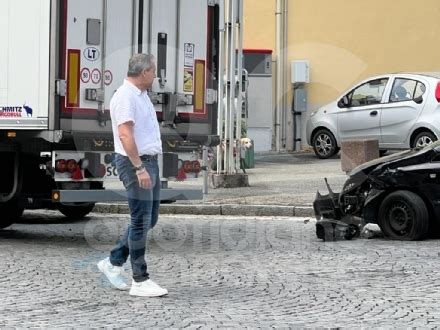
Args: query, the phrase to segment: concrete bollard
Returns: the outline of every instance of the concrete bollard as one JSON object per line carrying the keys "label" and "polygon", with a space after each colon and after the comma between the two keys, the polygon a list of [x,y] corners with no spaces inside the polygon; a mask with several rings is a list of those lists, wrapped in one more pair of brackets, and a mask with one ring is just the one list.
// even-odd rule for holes
{"label": "concrete bollard", "polygon": [[366,162],[374,159],[379,158],[379,148],[377,139],[360,139],[358,140],[346,140],[342,141],[341,146],[341,165],[342,171],[349,172],[356,167]]}

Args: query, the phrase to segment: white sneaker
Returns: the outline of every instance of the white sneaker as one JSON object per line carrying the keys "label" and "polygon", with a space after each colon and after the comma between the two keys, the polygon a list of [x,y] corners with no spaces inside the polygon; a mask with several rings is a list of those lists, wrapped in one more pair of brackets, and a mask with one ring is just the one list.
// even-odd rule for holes
{"label": "white sneaker", "polygon": [[128,290],[128,287],[129,288],[122,275],[123,271],[122,267],[112,265],[108,257],[98,262],[97,266],[100,271],[104,274],[112,285],[116,288],[120,290]]}
{"label": "white sneaker", "polygon": [[129,294],[133,296],[152,297],[157,297],[162,296],[168,294],[168,293],[167,289],[161,287],[150,279],[147,280],[142,282],[137,282],[133,281],[132,284]]}

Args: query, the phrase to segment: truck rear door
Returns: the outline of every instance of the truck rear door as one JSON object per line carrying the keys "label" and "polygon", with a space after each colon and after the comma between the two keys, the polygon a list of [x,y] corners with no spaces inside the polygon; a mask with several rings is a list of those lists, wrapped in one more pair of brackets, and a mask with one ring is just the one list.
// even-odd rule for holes
{"label": "truck rear door", "polygon": [[61,130],[96,134],[112,132],[109,118],[109,103],[114,92],[122,83],[127,71],[128,58],[133,54],[134,34],[134,1],[106,0],[63,0],[62,55],[63,60],[61,71],[62,79],[66,80],[66,95],[61,101]]}
{"label": "truck rear door", "polygon": [[[144,39],[146,44],[144,48],[148,48],[157,60],[157,76],[151,93],[154,104],[155,95],[167,94],[167,99],[160,98],[156,107],[159,119],[165,121],[162,130],[164,141],[171,140],[176,133],[183,138],[189,140],[196,140],[213,133],[216,128],[216,116],[213,115],[212,108],[213,101],[211,97],[216,93],[212,88],[213,72],[213,59],[212,52],[217,26],[214,27],[214,7],[210,7],[207,0],[187,0],[183,1],[167,0],[151,0],[149,37]],[[173,97],[175,106],[168,104]],[[167,125],[166,121],[170,121],[176,125]]]}

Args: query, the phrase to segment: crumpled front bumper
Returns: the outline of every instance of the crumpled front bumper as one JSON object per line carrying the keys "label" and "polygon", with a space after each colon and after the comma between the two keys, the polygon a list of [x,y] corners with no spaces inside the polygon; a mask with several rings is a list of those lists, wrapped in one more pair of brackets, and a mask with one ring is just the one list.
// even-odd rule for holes
{"label": "crumpled front bumper", "polygon": [[313,205],[315,216],[317,220],[319,220],[324,217],[324,218],[328,218],[337,220],[341,219],[342,215],[339,206],[339,193],[335,193],[331,192],[332,193],[326,195],[322,195],[317,191]]}
{"label": "crumpled front bumper", "polygon": [[326,241],[349,240],[360,235],[360,231],[363,225],[362,223],[362,219],[351,215],[343,215],[339,206],[339,193],[333,193],[330,189],[330,194],[322,195],[318,192],[317,193],[313,205],[315,216],[317,220],[316,227],[316,234],[318,238]]}

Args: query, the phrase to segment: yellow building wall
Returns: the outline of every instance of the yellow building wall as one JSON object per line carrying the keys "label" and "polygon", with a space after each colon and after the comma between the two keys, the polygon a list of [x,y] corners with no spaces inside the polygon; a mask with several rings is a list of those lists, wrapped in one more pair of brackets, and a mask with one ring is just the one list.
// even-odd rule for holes
{"label": "yellow building wall", "polygon": [[251,49],[268,49],[275,50],[276,44],[275,36],[276,34],[276,22],[275,18],[276,4],[276,0],[244,0],[243,10],[244,14],[243,20],[244,30],[244,47]]}
{"label": "yellow building wall", "polygon": [[[288,50],[289,64],[291,60],[306,59],[310,61],[310,76],[311,82],[308,87],[309,103],[311,108],[330,102],[337,97],[354,83],[369,76],[386,72],[407,71],[440,71],[440,0],[288,0]],[[272,49],[276,57],[276,22],[275,18],[276,0],[244,0],[244,48],[257,48]],[[288,66],[289,76],[290,82],[290,65]]]}

